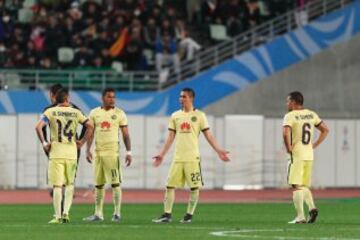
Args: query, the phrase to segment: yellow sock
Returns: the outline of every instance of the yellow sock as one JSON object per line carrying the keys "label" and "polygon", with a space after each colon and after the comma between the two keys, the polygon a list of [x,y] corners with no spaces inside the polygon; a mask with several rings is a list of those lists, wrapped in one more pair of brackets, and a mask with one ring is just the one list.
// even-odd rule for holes
{"label": "yellow sock", "polygon": [[103,188],[95,188],[95,215],[100,216],[98,217],[103,217],[103,205],[104,201],[105,189]]}
{"label": "yellow sock", "polygon": [[65,188],[64,206],[64,214],[66,214],[68,215],[72,204],[74,192],[74,185],[67,185]]}
{"label": "yellow sock", "polygon": [[173,189],[166,189],[164,201],[164,212],[166,213],[170,213],[170,214],[172,213],[172,209],[175,198],[175,189],[171,188]]}
{"label": "yellow sock", "polygon": [[309,188],[307,187],[303,187],[302,190],[303,188],[304,196],[304,200],[307,205],[310,211],[311,210],[316,208],[315,205],[312,194]]}
{"label": "yellow sock", "polygon": [[305,219],[303,206],[304,198],[303,191],[302,189],[298,189],[294,191],[293,192],[293,200],[295,208],[297,212],[297,217],[299,220],[303,220]]}
{"label": "yellow sock", "polygon": [[187,213],[193,215],[195,211],[198,201],[199,197],[199,189],[195,189],[197,190],[192,190],[190,193],[190,195],[187,209]]}
{"label": "yellow sock", "polygon": [[60,187],[54,187],[53,192],[53,204],[55,213],[55,217],[58,219],[61,218],[61,209],[62,193],[62,188]]}
{"label": "yellow sock", "polygon": [[120,186],[117,186],[112,188],[113,194],[114,211],[114,214],[120,216],[121,206],[121,202],[122,192]]}

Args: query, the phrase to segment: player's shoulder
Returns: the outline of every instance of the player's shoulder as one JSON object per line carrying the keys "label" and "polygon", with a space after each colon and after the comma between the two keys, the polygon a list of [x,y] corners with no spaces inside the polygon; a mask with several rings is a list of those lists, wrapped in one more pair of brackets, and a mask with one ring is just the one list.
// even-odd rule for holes
{"label": "player's shoulder", "polygon": [[93,114],[94,114],[100,111],[101,109],[100,105],[99,107],[96,107],[92,109],[91,108],[90,115]]}
{"label": "player's shoulder", "polygon": [[315,110],[308,109],[304,109],[305,112],[309,114],[318,115],[317,112],[313,111]]}
{"label": "player's shoulder", "polygon": [[121,113],[121,115],[126,113],[125,112],[125,111],[119,107],[115,107],[114,110],[115,113],[120,115]]}
{"label": "player's shoulder", "polygon": [[82,111],[78,106],[71,102],[70,105],[71,108],[79,111],[82,112]]}
{"label": "player's shoulder", "polygon": [[171,114],[172,119],[173,118],[182,114],[184,112],[180,109],[176,111]]}
{"label": "player's shoulder", "polygon": [[49,109],[53,108],[57,106],[58,105],[54,103],[54,104],[49,105],[44,108],[42,112],[44,112],[48,110]]}
{"label": "player's shoulder", "polygon": [[202,111],[198,109],[194,109],[194,113],[198,115],[206,116],[205,112]]}
{"label": "player's shoulder", "polygon": [[290,111],[288,112],[284,115],[284,119],[290,119],[296,117],[294,116],[298,114],[298,111],[292,110],[294,111]]}

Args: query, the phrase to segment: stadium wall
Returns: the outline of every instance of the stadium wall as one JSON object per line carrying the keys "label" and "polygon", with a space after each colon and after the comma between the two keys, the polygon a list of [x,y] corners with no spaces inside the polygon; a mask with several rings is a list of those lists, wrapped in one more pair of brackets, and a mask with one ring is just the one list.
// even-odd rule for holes
{"label": "stadium wall", "polygon": [[295,90],[300,91],[304,94],[306,107],[316,110],[322,117],[337,118],[360,118],[360,85],[359,81],[360,71],[360,35],[358,35],[348,41],[332,47],[303,62],[292,66],[272,76],[265,80],[249,86],[243,90],[226,97],[217,102],[206,107],[205,111],[216,116],[221,116],[225,114],[263,114],[269,117],[279,117],[285,114],[286,108],[286,97],[288,93]]}
{"label": "stadium wall", "polygon": [[[220,144],[230,151],[231,162],[225,164],[221,162],[203,137],[200,137],[201,163],[206,189],[223,188],[237,188],[286,187],[287,163],[282,141],[282,119],[274,118],[265,118],[259,115],[242,116],[238,115],[229,115],[221,118],[209,117],[209,123]],[[3,135],[0,139],[0,187],[9,188],[47,188],[47,165],[48,161],[36,137],[34,127],[40,116],[34,114],[21,114],[17,115],[0,115],[0,131]],[[314,187],[355,187],[360,185],[360,170],[358,146],[360,138],[360,120],[325,119],[330,129],[329,137],[316,151],[316,160],[314,166],[313,183]],[[124,179],[122,187],[136,189],[161,189],[165,186],[168,170],[170,166],[173,149],[169,152],[163,165],[158,168],[152,167],[152,158],[163,144],[167,133],[168,117],[149,117],[137,115],[129,115],[129,126],[132,142],[132,149],[134,160],[131,166],[123,169]],[[77,187],[88,188],[93,184],[92,165],[86,163],[84,151],[80,159],[76,183]]]}
{"label": "stadium wall", "polygon": [[[203,108],[233,93],[245,91],[251,86],[257,84],[275,74],[287,69],[291,66],[306,60],[326,49],[334,45],[349,40],[360,32],[360,1],[356,1],[344,8],[319,18],[304,27],[274,39],[265,44],[244,53],[190,79],[163,91],[146,93],[118,93],[119,104],[125,111],[132,114],[153,115],[168,115],[179,107],[178,102],[179,91],[184,87],[193,87],[197,94],[195,105],[199,108]],[[0,91],[0,113],[39,113],[49,102],[46,91],[10,90],[12,91]],[[347,64],[339,60],[334,61],[326,60],[323,66],[328,66],[321,71],[316,64],[301,71],[290,72],[300,76],[304,75],[303,79],[310,77],[314,81],[322,77],[331,77],[338,76],[340,71],[347,70],[352,77],[359,72],[347,68],[358,66]],[[343,107],[339,111],[348,111],[345,100],[351,100],[355,103],[357,99],[343,99],[342,97],[347,95],[347,91],[352,92],[348,95],[353,96],[353,88],[355,84],[350,76],[344,75],[344,85],[350,81],[352,85],[345,87],[342,83],[337,81],[334,85],[335,91],[328,88],[329,93],[325,98],[333,107],[329,112],[337,112],[337,106]],[[98,106],[102,100],[99,92],[83,91],[75,91],[71,93],[72,101],[78,105],[86,113],[92,108]],[[237,113],[239,102],[235,101],[230,106],[237,110],[232,111],[229,107],[224,108],[224,112],[213,112],[222,116],[225,111]],[[270,111],[261,112],[259,107],[255,107],[258,113],[268,115]],[[311,75],[303,74],[311,71],[318,72],[318,75]],[[275,96],[282,96],[286,93],[277,91]],[[252,105],[251,101],[240,99],[244,102]],[[348,51],[356,55],[356,51],[349,50]],[[255,105],[260,106],[260,102],[255,101]],[[263,92],[257,92],[257,98]],[[316,94],[319,99],[324,96]],[[337,68],[339,71],[329,71]],[[314,82],[307,81],[313,86]],[[322,93],[327,93],[320,88]],[[273,102],[266,99],[267,103]],[[267,88],[263,91],[268,92]],[[267,80],[263,82],[272,82]]]}

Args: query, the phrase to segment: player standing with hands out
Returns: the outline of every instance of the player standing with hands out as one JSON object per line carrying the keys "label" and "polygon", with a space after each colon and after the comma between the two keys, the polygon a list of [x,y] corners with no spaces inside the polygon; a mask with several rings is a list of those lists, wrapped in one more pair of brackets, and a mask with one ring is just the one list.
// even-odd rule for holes
{"label": "player standing with hands out", "polygon": [[181,91],[179,99],[182,109],[175,112],[171,115],[168,128],[169,132],[168,136],[163,147],[157,155],[153,157],[155,167],[160,165],[176,137],[175,150],[175,154],[170,169],[166,187],[164,203],[164,213],[158,218],[152,221],[158,223],[171,222],[172,218],[171,214],[173,205],[175,198],[175,188],[183,188],[185,183],[190,187],[190,195],[186,214],[180,222],[183,223],[191,223],[199,197],[199,190],[203,185],[203,181],[201,171],[199,145],[198,137],[201,131],[211,146],[217,153],[219,157],[222,161],[229,161],[228,152],[220,148],[210,131],[206,116],[203,112],[194,108],[193,104],[195,93],[191,88],[185,88]]}
{"label": "player standing with hands out", "polygon": [[[287,106],[289,112],[285,115],[283,123],[283,136],[285,147],[289,155],[287,183],[292,186],[293,194],[293,200],[297,215],[295,219],[289,222],[290,224],[309,223],[314,223],[318,215],[318,210],[315,206],[310,188],[311,184],[311,177],[314,155],[313,150],[323,142],[329,131],[326,125],[315,112],[304,108],[303,104],[304,100],[303,95],[299,92],[290,92],[287,98]],[[309,218],[306,220],[303,207],[305,201],[309,209]],[[314,127],[320,131],[320,135],[314,143],[313,139]]]}

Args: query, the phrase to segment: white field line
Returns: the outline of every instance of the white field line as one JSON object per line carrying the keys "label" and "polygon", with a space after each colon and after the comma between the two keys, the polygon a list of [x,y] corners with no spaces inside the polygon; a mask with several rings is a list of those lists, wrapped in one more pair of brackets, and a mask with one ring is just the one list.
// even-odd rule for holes
{"label": "white field line", "polygon": [[210,232],[209,234],[214,236],[225,237],[255,239],[260,239],[287,240],[304,240],[302,239],[311,240],[360,240],[360,238],[349,238],[327,237],[308,237],[306,238],[302,237],[290,236],[278,236],[258,235],[255,233],[264,232],[268,233],[272,232],[276,232],[281,233],[279,232],[297,231],[297,232],[301,231],[305,231],[307,229],[243,229],[241,230],[224,231],[220,231]]}

